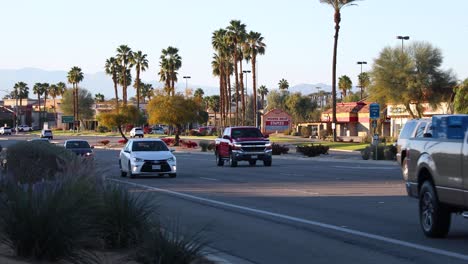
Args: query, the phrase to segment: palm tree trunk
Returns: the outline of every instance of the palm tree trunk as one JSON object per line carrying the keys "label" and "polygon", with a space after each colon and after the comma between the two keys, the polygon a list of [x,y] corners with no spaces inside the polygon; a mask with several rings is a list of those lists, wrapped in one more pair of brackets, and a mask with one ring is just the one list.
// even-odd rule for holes
{"label": "palm tree trunk", "polygon": [[256,76],[256,57],[255,52],[252,57],[252,73],[253,91],[253,100],[254,120],[254,126],[256,126],[256,128],[258,124],[257,115],[257,101]]}
{"label": "palm tree trunk", "polygon": [[228,118],[227,118],[229,126],[231,126],[232,122],[231,123],[232,113],[231,105],[232,101],[231,85],[230,76],[229,70],[226,75],[227,81],[228,98],[228,102],[226,106],[227,108]]}
{"label": "palm tree trunk", "polygon": [[126,69],[126,65],[124,64],[122,68],[122,72],[123,84],[122,88],[123,92],[123,105],[126,106],[127,104],[127,85],[126,80],[127,82]]}
{"label": "palm tree trunk", "polygon": [[234,68],[235,72],[236,98],[236,110],[235,121],[235,125],[238,125],[238,113],[239,107],[238,103],[239,87],[239,81],[237,59],[237,43],[235,44],[234,53]]}
{"label": "palm tree trunk", "polygon": [[39,125],[40,129],[42,129],[41,122],[41,114],[40,116],[41,111],[40,96],[38,91],[38,104],[39,110],[38,108],[39,120]]}
{"label": "palm tree trunk", "polygon": [[116,106],[117,111],[119,107],[118,91],[117,81],[117,77],[115,73],[113,76],[114,88],[115,94]]}
{"label": "palm tree trunk", "polygon": [[[77,103],[76,110],[77,120],[80,121],[79,110],[79,88],[77,83],[76,86],[76,105]],[[79,122],[78,124],[78,129],[79,129],[81,125],[80,124]]]}
{"label": "palm tree trunk", "polygon": [[136,69],[136,84],[137,88],[136,86],[137,92],[137,110],[140,111],[140,69],[138,66]]}
{"label": "palm tree trunk", "polygon": [[339,11],[335,11],[335,28],[334,45],[333,54],[332,81],[332,123],[334,124],[333,131],[333,141],[335,142],[337,141],[336,128],[337,119],[336,116],[336,74],[337,56],[337,52],[338,40],[340,25],[339,27],[340,19],[340,13]]}
{"label": "palm tree trunk", "polygon": [[125,141],[129,141],[128,140],[122,130],[122,129],[121,125],[118,125],[118,130],[121,135]]}
{"label": "palm tree trunk", "polygon": [[244,87],[243,76],[243,71],[242,60],[243,62],[242,58],[239,62],[240,66],[240,70],[239,72],[240,76],[239,80],[240,79],[241,98],[242,108],[242,125],[245,125],[245,106],[246,108],[245,101]]}

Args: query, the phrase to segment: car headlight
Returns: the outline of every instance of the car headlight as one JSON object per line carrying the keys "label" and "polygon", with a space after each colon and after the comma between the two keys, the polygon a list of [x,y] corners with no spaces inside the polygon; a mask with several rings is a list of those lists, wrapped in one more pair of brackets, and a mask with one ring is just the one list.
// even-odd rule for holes
{"label": "car headlight", "polygon": [[271,142],[269,142],[265,144],[266,149],[272,149],[272,145]]}
{"label": "car headlight", "polygon": [[135,157],[133,157],[132,160],[134,162],[144,162],[144,159],[139,158]]}
{"label": "car headlight", "polygon": [[88,156],[92,156],[94,154],[92,152],[88,152],[84,155]]}
{"label": "car headlight", "polygon": [[176,161],[175,157],[170,157],[172,158],[167,159],[167,162],[175,162]]}

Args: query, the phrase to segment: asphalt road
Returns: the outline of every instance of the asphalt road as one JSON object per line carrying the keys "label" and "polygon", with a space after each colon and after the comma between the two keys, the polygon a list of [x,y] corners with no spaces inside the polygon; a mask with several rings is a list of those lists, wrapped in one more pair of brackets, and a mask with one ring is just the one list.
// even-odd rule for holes
{"label": "asphalt road", "polygon": [[400,170],[395,164],[385,162],[304,158],[294,159],[274,157],[272,167],[255,166],[251,167],[246,163],[240,163],[238,168],[216,167],[213,154],[195,153],[175,153],[178,164],[178,173],[175,179],[154,177],[133,179],[121,178],[118,167],[118,151],[96,149],[96,160],[99,170],[111,180],[129,184],[134,192],[144,192],[152,195],[160,207],[160,215],[168,221],[178,221],[190,231],[205,230],[204,234],[214,249],[234,256],[248,263],[468,263],[468,222],[459,216],[455,216],[449,236],[444,239],[428,239],[422,233],[419,226],[417,211],[417,200],[406,197]]}

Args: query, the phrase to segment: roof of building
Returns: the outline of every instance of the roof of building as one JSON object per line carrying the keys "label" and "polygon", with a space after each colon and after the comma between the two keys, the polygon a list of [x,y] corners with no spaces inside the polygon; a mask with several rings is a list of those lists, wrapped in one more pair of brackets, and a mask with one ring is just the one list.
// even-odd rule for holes
{"label": "roof of building", "polygon": [[[337,103],[336,108],[336,112],[339,113],[359,113],[357,112],[364,113],[369,113],[369,104],[365,102],[359,101],[359,102]],[[333,112],[332,108],[326,110],[321,114],[328,114]]]}

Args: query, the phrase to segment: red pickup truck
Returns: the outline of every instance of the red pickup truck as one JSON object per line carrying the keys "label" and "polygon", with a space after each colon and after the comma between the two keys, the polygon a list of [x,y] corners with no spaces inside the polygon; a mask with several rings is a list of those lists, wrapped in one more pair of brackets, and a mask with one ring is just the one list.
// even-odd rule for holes
{"label": "red pickup truck", "polygon": [[248,161],[251,166],[254,166],[258,160],[263,161],[264,166],[272,166],[272,146],[267,135],[265,136],[261,133],[259,129],[255,127],[242,126],[240,127],[229,127],[225,128],[222,137],[215,140],[215,148],[216,162],[218,166],[223,166],[225,161],[229,161],[231,167],[236,167],[239,161]]}

